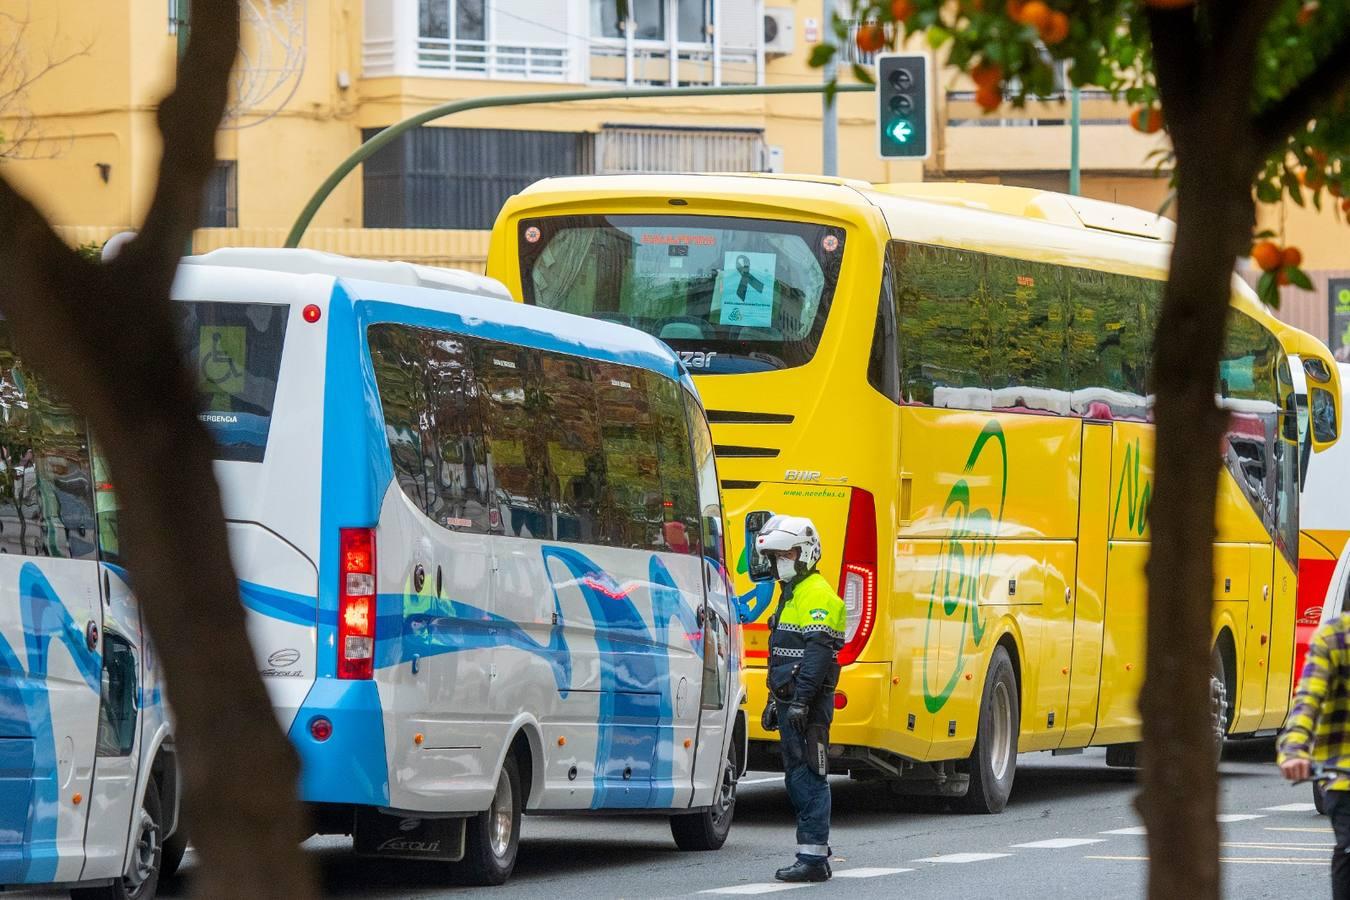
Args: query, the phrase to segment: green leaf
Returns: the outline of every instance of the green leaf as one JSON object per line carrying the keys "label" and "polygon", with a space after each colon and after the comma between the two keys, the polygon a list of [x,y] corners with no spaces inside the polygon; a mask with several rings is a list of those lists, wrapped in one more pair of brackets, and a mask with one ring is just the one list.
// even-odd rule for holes
{"label": "green leaf", "polygon": [[952,38],[952,34],[944,28],[936,25],[928,28],[926,37],[928,45],[933,49],[939,49]]}
{"label": "green leaf", "polygon": [[1276,236],[1276,232],[1270,229],[1266,229],[1253,234],[1253,240],[1256,241],[1273,238]]}
{"label": "green leaf", "polygon": [[1264,180],[1257,183],[1256,188],[1257,197],[1262,203],[1271,204],[1279,202],[1281,195],[1279,184]]}
{"label": "green leaf", "polygon": [[875,81],[874,77],[870,68],[860,64],[854,64],[852,67],[852,72],[855,78],[863,84],[874,85]]}
{"label": "green leaf", "polygon": [[1302,186],[1294,172],[1286,168],[1280,177],[1285,191],[1292,200],[1301,207],[1305,205],[1302,190]]}
{"label": "green leaf", "polygon": [[835,79],[826,84],[823,93],[825,100],[830,103],[833,104],[837,96],[838,90],[838,81]]}
{"label": "green leaf", "polygon": [[1274,271],[1268,271],[1263,273],[1258,281],[1256,289],[1259,297],[1264,304],[1274,307],[1278,307],[1279,303],[1276,275]]}
{"label": "green leaf", "polygon": [[817,44],[812,50],[809,59],[809,65],[814,68],[820,68],[826,65],[834,56],[838,48],[833,44]]}
{"label": "green leaf", "polygon": [[1287,267],[1285,270],[1288,280],[1293,284],[1304,290],[1309,291],[1313,290],[1313,284],[1307,273],[1300,268],[1294,267]]}

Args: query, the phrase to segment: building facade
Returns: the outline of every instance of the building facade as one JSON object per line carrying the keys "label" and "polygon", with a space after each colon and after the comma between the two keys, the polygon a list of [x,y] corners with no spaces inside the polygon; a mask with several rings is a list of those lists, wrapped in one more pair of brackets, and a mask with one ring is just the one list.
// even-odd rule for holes
{"label": "building facade", "polygon": [[[629,20],[620,21],[616,0],[251,0],[245,4],[243,47],[228,120],[219,137],[220,164],[207,190],[197,249],[240,244],[277,245],[312,192],[338,163],[380,129],[439,104],[504,95],[646,87],[794,84],[821,80],[806,60],[827,30],[822,0],[629,0]],[[481,268],[488,228],[505,197],[541,176],[614,172],[709,171],[821,171],[821,99],[814,95],[602,99],[478,109],[437,121],[384,148],[342,184],[316,216],[307,244],[348,253]],[[0,145],[1,169],[40,203],[72,242],[97,241],[140,220],[151,198],[160,148],[154,113],[158,98],[172,85],[179,43],[176,0],[40,0],[0,0],[0,9],[28,22],[21,50],[30,61],[72,57],[31,85],[21,108],[0,109],[0,135],[19,133],[17,110],[33,127],[23,147]],[[973,86],[953,72],[939,72],[935,89],[935,152],[927,162],[882,162],[875,154],[873,98],[866,94],[839,95],[839,174],[871,181],[978,180],[1067,190],[1070,147],[1069,105],[1061,99],[985,116],[974,103]],[[1164,139],[1135,132],[1128,125],[1129,110],[1100,93],[1084,92],[1081,129],[1082,189],[1089,196],[1157,210],[1168,190],[1148,157]],[[1299,243],[1313,273],[1350,269],[1345,232],[1301,210],[1285,221],[1289,243]],[[1299,295],[1285,305],[1291,316],[1316,304]]]}

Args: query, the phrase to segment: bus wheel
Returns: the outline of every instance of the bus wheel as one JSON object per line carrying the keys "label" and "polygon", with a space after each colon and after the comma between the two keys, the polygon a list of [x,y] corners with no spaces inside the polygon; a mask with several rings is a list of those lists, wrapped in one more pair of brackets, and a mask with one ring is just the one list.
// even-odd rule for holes
{"label": "bus wheel", "polygon": [[723,765],[722,776],[712,805],[700,812],[674,816],[670,818],[671,831],[678,848],[683,851],[707,851],[720,849],[728,837],[734,814],[739,769],[734,744]]}
{"label": "bus wheel", "polygon": [[508,754],[500,772],[495,793],[488,809],[470,818],[466,823],[464,868],[468,881],[481,885],[500,885],[508,879],[514,867],[518,852],[523,799],[516,760],[513,754]]}
{"label": "bus wheel", "polygon": [[147,783],[141,808],[133,818],[132,825],[137,831],[126,874],[118,881],[106,886],[73,889],[69,892],[72,900],[142,900],[156,895],[162,864],[161,822],[163,818],[157,782],[152,778]]}
{"label": "bus wheel", "polygon": [[1227,683],[1227,676],[1221,652],[1217,646],[1212,650],[1212,673],[1210,682],[1211,692],[1211,714],[1214,732],[1214,756],[1216,764],[1221,760],[1225,737],[1229,723],[1229,693]]}
{"label": "bus wheel", "polygon": [[170,878],[176,874],[186,853],[188,841],[188,835],[185,828],[179,827],[171,836],[164,841],[162,856],[161,873],[161,878]]}
{"label": "bus wheel", "polygon": [[975,745],[967,764],[970,776],[968,793],[960,800],[964,811],[985,814],[1001,812],[1006,805],[1014,780],[1020,719],[1019,698],[1016,680],[1010,658],[1003,647],[997,647],[993,652],[983,691]]}

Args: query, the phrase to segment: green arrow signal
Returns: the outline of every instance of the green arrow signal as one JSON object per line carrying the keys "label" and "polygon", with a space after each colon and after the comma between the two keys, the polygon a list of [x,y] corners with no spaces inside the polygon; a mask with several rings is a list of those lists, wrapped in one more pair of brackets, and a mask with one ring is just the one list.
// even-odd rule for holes
{"label": "green arrow signal", "polygon": [[889,129],[889,133],[892,139],[899,143],[907,143],[909,139],[914,133],[913,128],[909,121],[902,119],[898,119]]}

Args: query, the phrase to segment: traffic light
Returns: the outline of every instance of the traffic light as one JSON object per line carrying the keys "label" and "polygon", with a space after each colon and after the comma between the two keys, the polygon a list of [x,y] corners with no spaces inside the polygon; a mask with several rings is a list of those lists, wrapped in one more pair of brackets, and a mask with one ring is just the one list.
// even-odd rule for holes
{"label": "traffic light", "polygon": [[930,106],[928,94],[929,56],[921,53],[880,54],[877,58],[878,138],[878,154],[882,158],[926,159],[930,154]]}

